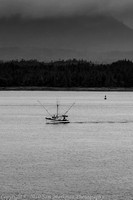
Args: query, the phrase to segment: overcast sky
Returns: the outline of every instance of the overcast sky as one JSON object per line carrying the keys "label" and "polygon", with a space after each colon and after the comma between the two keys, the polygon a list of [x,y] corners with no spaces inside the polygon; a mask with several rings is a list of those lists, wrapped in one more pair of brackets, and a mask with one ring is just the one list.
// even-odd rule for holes
{"label": "overcast sky", "polygon": [[17,14],[24,18],[38,18],[53,17],[57,16],[59,17],[65,15],[65,16],[81,14],[90,15],[97,15],[102,14],[111,15],[126,23],[130,24],[133,28],[133,0],[0,0],[0,17],[9,17],[13,16]]}
{"label": "overcast sky", "polygon": [[[132,45],[133,41],[133,23],[133,0],[0,0],[0,23],[1,27],[0,36],[0,58],[12,59],[23,58],[50,58],[51,60],[54,54],[54,59],[65,58],[74,58],[72,57],[80,58],[86,55],[85,59],[89,59],[90,55],[96,56],[96,52],[106,52],[104,53],[115,51],[113,58],[116,56],[116,51],[124,51],[124,53],[118,54],[118,57],[125,58],[125,52],[129,52],[130,56],[133,49]],[[9,18],[9,20],[5,20],[5,18]],[[38,48],[42,48],[39,52]],[[125,26],[126,23],[129,27]],[[67,18],[63,18],[64,15]],[[97,56],[101,57],[101,54]],[[106,60],[106,54],[104,57]],[[21,18],[25,20],[20,20]],[[60,51],[61,49],[65,51]]]}

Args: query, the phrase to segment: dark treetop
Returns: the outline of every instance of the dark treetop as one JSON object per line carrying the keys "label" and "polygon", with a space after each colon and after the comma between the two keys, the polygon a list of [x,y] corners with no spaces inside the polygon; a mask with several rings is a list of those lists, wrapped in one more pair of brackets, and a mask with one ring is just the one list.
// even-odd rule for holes
{"label": "dark treetop", "polygon": [[39,62],[35,60],[31,60],[27,61],[23,60],[19,61],[0,62],[0,87],[51,87],[70,88],[74,87],[81,88],[90,88],[94,87],[95,88],[102,87],[109,88],[107,87],[118,88],[128,88],[133,87],[133,62],[125,60],[115,62],[111,64],[96,64],[82,60],[78,60],[72,59],[74,60],[70,60],[64,61],[64,60],[46,63],[47,62]]}

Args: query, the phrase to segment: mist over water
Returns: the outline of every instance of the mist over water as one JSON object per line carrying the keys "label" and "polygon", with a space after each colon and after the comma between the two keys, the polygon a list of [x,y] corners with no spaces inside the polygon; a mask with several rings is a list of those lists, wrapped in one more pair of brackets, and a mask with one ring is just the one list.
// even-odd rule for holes
{"label": "mist over water", "polygon": [[[101,196],[105,199],[132,199],[133,195],[133,172],[132,168],[133,164],[133,114],[132,110],[133,104],[133,92],[106,92],[107,100],[104,100],[105,92],[0,92],[0,182],[0,195],[11,196],[20,195],[24,199],[24,194],[29,199],[35,199],[35,195],[40,195],[41,200],[46,195],[52,195],[54,200],[54,195],[65,195],[70,197],[80,195],[85,198],[92,196]],[[73,102],[77,102],[68,114],[71,123],[63,125],[62,124],[56,125],[45,124],[45,117],[47,114],[43,108],[38,104],[37,100],[40,100],[47,108],[52,115],[56,112],[56,103],[58,99],[60,105],[59,112],[64,113]]]}

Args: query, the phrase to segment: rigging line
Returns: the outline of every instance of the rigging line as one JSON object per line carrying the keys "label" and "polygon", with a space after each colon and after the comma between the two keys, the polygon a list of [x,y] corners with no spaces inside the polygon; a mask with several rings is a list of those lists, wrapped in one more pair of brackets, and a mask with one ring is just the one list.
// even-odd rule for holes
{"label": "rigging line", "polygon": [[43,107],[48,114],[52,117],[52,116],[42,103],[38,100],[37,100],[39,104]]}
{"label": "rigging line", "polygon": [[67,114],[70,109],[74,106],[75,102],[74,102],[64,114],[65,116]]}

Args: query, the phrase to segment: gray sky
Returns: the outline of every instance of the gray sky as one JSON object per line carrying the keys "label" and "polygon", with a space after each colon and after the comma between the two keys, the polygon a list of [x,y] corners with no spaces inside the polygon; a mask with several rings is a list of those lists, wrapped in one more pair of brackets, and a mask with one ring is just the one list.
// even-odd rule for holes
{"label": "gray sky", "polygon": [[133,28],[133,19],[132,21],[133,15],[133,0],[0,0],[0,17],[10,17],[17,14],[24,18],[40,18],[51,17],[60,16],[58,17],[65,15],[65,16],[81,14],[93,15],[97,15],[102,14],[111,15],[126,23],[130,24]]}
{"label": "gray sky", "polygon": [[127,58],[132,58],[133,46],[132,48],[133,40],[133,0],[0,0],[0,25],[1,29],[0,34],[0,59],[15,59],[19,58],[34,59],[34,58],[41,59],[47,58],[51,59],[68,58],[82,58],[89,59],[91,58],[96,59],[97,54],[99,59],[108,60],[116,58],[121,59],[125,59],[125,54]]}

